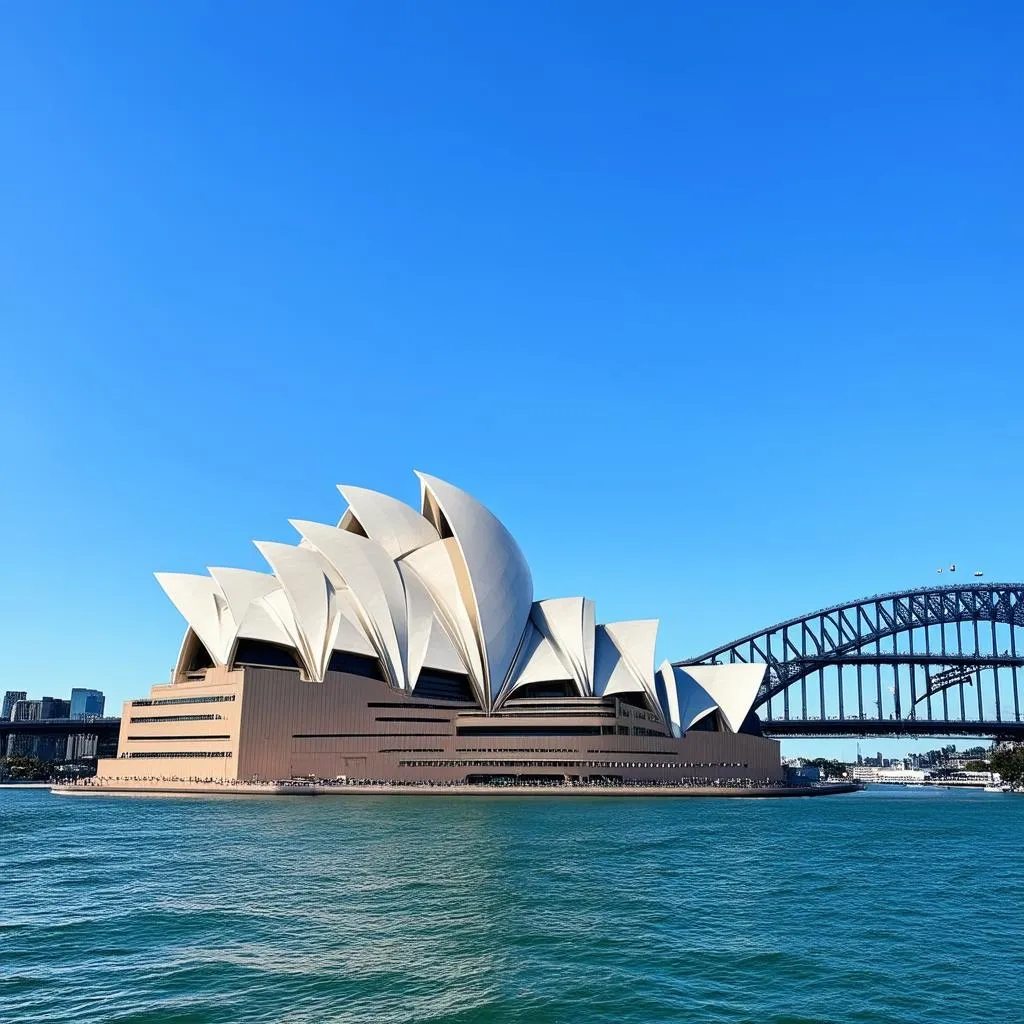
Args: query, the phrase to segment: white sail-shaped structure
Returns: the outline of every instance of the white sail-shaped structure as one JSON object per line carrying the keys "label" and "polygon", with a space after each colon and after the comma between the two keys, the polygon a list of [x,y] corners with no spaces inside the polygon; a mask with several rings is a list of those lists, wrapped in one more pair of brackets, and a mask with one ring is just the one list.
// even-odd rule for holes
{"label": "white sail-shaped structure", "polygon": [[724,729],[739,731],[756,698],[765,666],[745,665],[674,667],[665,661],[655,676],[654,661],[658,621],[649,619],[598,624],[593,601],[581,596],[534,600],[531,571],[515,539],[493,513],[468,493],[434,476],[420,473],[420,510],[388,495],[352,485],[338,485],[349,506],[336,525],[292,519],[301,540],[296,544],[267,541],[256,543],[271,572],[214,566],[208,576],[158,572],[157,578],[188,624],[177,671],[183,671],[205,652],[209,665],[229,667],[236,662],[295,666],[305,681],[322,682],[332,666],[364,665],[394,689],[413,695],[420,688],[465,680],[464,698],[489,714],[526,699],[560,694],[579,700],[626,701],[650,709],[679,737],[717,711]]}

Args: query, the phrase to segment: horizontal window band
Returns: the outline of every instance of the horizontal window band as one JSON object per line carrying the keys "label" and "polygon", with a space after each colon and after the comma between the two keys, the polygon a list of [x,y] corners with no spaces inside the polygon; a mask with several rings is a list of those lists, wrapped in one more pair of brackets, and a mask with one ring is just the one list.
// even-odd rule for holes
{"label": "horizontal window band", "polygon": [[377,753],[444,753],[442,748],[381,748]]}
{"label": "horizontal window band", "polygon": [[404,716],[377,716],[374,721],[381,722],[393,722],[398,723],[405,722],[420,723],[443,724],[450,724],[451,719],[439,718]]}
{"label": "horizontal window band", "polygon": [[138,724],[180,722],[191,721],[207,721],[222,720],[223,716],[214,714],[208,714],[204,715],[173,715],[138,717],[131,717],[129,722]]}
{"label": "horizontal window band", "polygon": [[674,750],[621,750],[594,749],[588,748],[587,753],[592,754],[616,755],[620,754],[654,756],[678,756],[678,751]]}
{"label": "horizontal window band", "polygon": [[231,739],[229,734],[217,735],[210,734],[210,735],[130,735],[127,737],[128,741],[166,741],[170,740],[177,741],[227,741]]}
{"label": "horizontal window band", "polygon": [[593,725],[526,725],[522,726],[506,725],[459,725],[456,730],[457,735],[461,737],[488,736],[528,736],[532,737],[543,736],[602,736],[601,726]]}
{"label": "horizontal window band", "polygon": [[194,704],[204,703],[236,701],[236,694],[228,695],[212,695],[176,698],[145,699],[130,702],[132,707],[143,707],[169,705]]}
{"label": "horizontal window band", "polygon": [[397,734],[393,732],[375,732],[373,733],[336,733],[314,734],[292,734],[292,739],[321,738],[385,738],[394,740],[400,738],[417,738],[421,736],[443,738],[450,738],[450,733],[423,733]]}
{"label": "horizontal window band", "polygon": [[377,708],[423,710],[448,710],[460,712],[464,708],[475,708],[477,705],[468,702],[454,701],[447,703],[425,703],[390,701],[372,701],[367,703],[367,708]]}
{"label": "horizontal window band", "polygon": [[548,708],[534,708],[511,711],[503,710],[490,713],[478,711],[460,713],[460,718],[490,718],[502,720],[520,720],[539,717],[564,718],[571,718],[591,720],[600,719],[616,719],[614,712],[580,709]]}
{"label": "horizontal window band", "polygon": [[229,758],[233,756],[232,751],[216,751],[212,752],[198,751],[162,751],[160,752],[128,752],[119,756],[128,759],[177,758],[181,759],[206,758]]}

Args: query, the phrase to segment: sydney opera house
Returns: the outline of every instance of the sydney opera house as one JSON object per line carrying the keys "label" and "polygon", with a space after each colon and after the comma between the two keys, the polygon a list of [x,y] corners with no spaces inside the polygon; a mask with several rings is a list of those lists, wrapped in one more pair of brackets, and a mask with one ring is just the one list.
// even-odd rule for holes
{"label": "sydney opera house", "polygon": [[414,782],[565,779],[582,781],[669,782],[697,779],[781,779],[778,743],[762,737],[752,709],[766,666],[745,664],[654,668],[657,619],[598,623],[594,602],[584,597],[535,598],[530,569],[517,543],[498,519],[469,494],[439,479],[420,473],[420,510],[371,489],[338,487],[348,506],[337,525],[293,520],[299,543],[256,542],[270,572],[214,567],[205,576],[158,572],[157,579],[188,624],[170,682],[124,705],[118,757],[100,761],[100,777],[270,781],[305,777]]}

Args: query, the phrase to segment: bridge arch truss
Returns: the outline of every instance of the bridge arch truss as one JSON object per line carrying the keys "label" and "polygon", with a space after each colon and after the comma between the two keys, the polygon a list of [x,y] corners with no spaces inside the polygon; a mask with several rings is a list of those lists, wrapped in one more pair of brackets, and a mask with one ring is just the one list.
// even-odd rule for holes
{"label": "bridge arch truss", "polygon": [[1024,736],[1021,712],[1024,698],[1024,584],[982,584],[974,583],[886,593],[826,608],[768,627],[678,664],[762,662],[769,666],[755,706],[770,735],[876,735],[887,734]]}

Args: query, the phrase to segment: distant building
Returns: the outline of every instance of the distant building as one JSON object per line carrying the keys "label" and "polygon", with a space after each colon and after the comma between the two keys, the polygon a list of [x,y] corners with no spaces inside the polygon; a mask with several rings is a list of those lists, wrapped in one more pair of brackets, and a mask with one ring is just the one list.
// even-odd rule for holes
{"label": "distant building", "polygon": [[926,773],[922,770],[917,770],[891,767],[877,770],[875,781],[881,783],[895,784],[922,783],[926,777]]}
{"label": "distant building", "polygon": [[97,758],[98,739],[95,734],[73,734],[67,738],[66,760],[72,761]]}
{"label": "distant building", "polygon": [[[39,720],[42,716],[42,700],[30,700],[22,698],[14,702],[11,709],[10,721],[21,722]],[[6,748],[4,752],[6,757],[19,757],[33,755],[36,746],[37,737],[15,734],[6,736]]]}
{"label": "distant building", "polygon": [[42,718],[42,709],[43,705],[41,700],[30,700],[23,698],[14,702],[11,710],[10,721],[30,721],[37,720]]}
{"label": "distant building", "polygon": [[854,778],[859,781],[893,784],[923,783],[927,774],[921,770],[909,770],[904,768],[855,766],[852,770]]}
{"label": "distant building", "polygon": [[[4,754],[8,757],[34,756],[46,761],[63,759],[66,742],[62,736],[12,734],[7,736]],[[68,718],[70,714],[70,700],[45,696],[39,699],[19,699],[13,702],[11,710],[10,720],[14,722],[25,722]]]}
{"label": "distant building", "polygon": [[69,717],[73,719],[84,719],[92,717],[103,717],[105,705],[105,697],[102,692],[94,689],[78,688],[72,688],[71,693]]}
{"label": "distant building", "polygon": [[40,718],[45,720],[54,719],[65,719],[70,717],[71,704],[69,700],[59,698],[43,696],[40,702],[42,706],[41,711]]}
{"label": "distant building", "polygon": [[998,772],[984,771],[958,771],[943,782],[952,785],[962,785],[981,786],[1000,783],[1001,778]]}
{"label": "distant building", "polygon": [[27,691],[6,691],[3,699],[2,710],[0,713],[0,720],[10,720],[12,715],[13,707],[16,702],[27,699]]}

